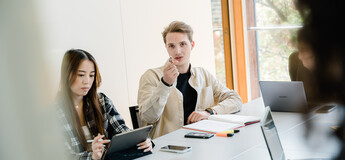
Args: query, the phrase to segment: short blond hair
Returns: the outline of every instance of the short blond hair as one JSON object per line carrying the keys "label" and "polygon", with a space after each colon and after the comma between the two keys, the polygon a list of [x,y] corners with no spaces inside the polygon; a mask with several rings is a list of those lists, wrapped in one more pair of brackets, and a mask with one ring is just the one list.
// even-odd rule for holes
{"label": "short blond hair", "polygon": [[172,32],[185,33],[187,34],[188,38],[190,41],[191,43],[193,40],[193,30],[190,25],[187,24],[181,21],[174,21],[170,23],[169,26],[166,27],[162,33],[163,38],[165,45],[166,43],[166,38],[167,34]]}

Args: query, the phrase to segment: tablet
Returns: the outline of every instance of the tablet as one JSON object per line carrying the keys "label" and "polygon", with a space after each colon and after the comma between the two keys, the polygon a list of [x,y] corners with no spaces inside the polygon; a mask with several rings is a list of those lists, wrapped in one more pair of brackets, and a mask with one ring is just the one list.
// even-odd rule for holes
{"label": "tablet", "polygon": [[107,152],[107,154],[111,154],[112,153],[117,152],[128,149],[144,141],[148,138],[149,133],[152,128],[152,125],[147,125],[149,126],[142,127],[128,132],[124,132],[119,134],[114,135],[110,143],[111,143]]}

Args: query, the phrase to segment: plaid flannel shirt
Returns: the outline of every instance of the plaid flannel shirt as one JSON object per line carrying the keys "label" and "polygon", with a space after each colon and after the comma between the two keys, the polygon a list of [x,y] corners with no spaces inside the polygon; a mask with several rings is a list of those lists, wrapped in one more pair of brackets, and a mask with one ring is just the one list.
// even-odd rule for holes
{"label": "plaid flannel shirt", "polygon": [[[65,145],[71,155],[72,155],[73,159],[84,160],[91,160],[92,154],[92,152],[87,152],[85,148],[82,145],[78,138],[75,130],[71,121],[69,121],[64,112],[61,105],[64,105],[64,102],[57,102],[58,107],[57,110],[58,118],[62,124],[63,125],[63,129],[66,137]],[[114,106],[110,99],[104,94],[99,92],[98,96],[100,104],[100,106],[103,110],[104,114],[104,126],[106,137],[111,137],[116,134],[129,131],[131,130],[126,126],[124,121],[123,119],[117,111]],[[88,123],[87,119],[86,118],[86,123]]]}

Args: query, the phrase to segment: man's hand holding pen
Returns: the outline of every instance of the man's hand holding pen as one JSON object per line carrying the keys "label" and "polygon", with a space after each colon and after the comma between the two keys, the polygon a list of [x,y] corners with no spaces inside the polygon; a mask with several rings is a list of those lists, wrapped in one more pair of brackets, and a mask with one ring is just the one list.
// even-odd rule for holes
{"label": "man's hand holding pen", "polygon": [[169,63],[164,67],[163,72],[164,72],[163,77],[163,81],[168,84],[171,85],[176,81],[179,74],[179,73],[176,66],[174,64],[178,62],[177,60],[172,59],[172,57],[170,57],[169,62],[171,63]]}

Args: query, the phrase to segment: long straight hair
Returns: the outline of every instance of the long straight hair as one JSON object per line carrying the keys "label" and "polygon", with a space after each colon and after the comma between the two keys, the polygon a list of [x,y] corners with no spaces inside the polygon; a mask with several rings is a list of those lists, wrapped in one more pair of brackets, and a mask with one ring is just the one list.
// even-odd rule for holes
{"label": "long straight hair", "polygon": [[66,102],[67,105],[63,107],[71,121],[72,121],[73,126],[77,133],[79,140],[85,149],[91,150],[88,146],[80,121],[77,111],[74,106],[72,99],[72,93],[71,86],[75,80],[77,76],[78,69],[81,63],[86,60],[90,60],[94,64],[95,72],[94,80],[90,89],[87,94],[83,98],[83,107],[84,115],[88,111],[92,111],[91,116],[92,119],[95,123],[94,127],[90,127],[90,131],[93,136],[95,136],[99,133],[104,134],[104,130],[102,109],[100,108],[100,104],[98,99],[97,90],[101,83],[101,78],[99,70],[96,62],[93,56],[89,53],[83,50],[79,49],[71,49],[66,52],[63,58],[61,69],[60,94]]}

